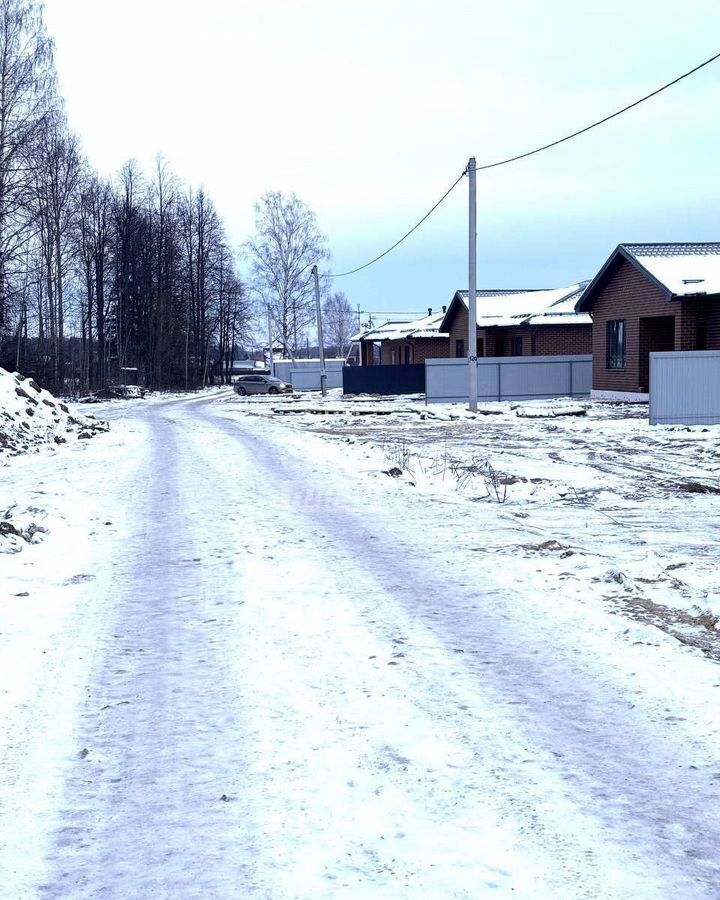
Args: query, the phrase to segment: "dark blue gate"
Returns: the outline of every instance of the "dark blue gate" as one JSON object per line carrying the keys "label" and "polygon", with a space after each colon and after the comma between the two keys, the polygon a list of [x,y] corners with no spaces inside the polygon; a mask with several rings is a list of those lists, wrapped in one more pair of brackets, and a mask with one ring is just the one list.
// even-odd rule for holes
{"label": "dark blue gate", "polygon": [[388,395],[425,393],[425,368],[424,364],[399,365],[345,366],[343,370],[343,389],[345,394],[358,394],[362,393]]}

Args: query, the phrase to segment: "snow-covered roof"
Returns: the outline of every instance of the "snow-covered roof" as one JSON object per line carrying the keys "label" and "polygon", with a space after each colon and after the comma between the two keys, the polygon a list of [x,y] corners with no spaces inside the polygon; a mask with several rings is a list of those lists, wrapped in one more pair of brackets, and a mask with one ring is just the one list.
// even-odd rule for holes
{"label": "snow-covered roof", "polygon": [[578,288],[548,308],[528,318],[524,323],[528,325],[592,325],[592,319],[588,313],[577,313],[576,305],[589,282],[585,282],[576,286]]}
{"label": "snow-covered roof", "polygon": [[[494,327],[505,327],[523,325],[567,325],[592,324],[589,315],[575,313],[575,305],[588,282],[582,282],[564,288],[510,291],[506,290],[478,290],[477,295],[477,323],[479,328]],[[455,296],[468,309],[468,291],[457,291]]]}
{"label": "snow-covered roof", "polygon": [[621,245],[644,269],[672,295],[679,298],[701,294],[720,294],[720,241],[700,243],[639,244],[627,244]]}
{"label": "snow-covered roof", "polygon": [[681,299],[694,297],[720,295],[720,242],[695,242],[691,243],[630,243],[618,245],[577,303],[578,310],[590,310],[609,279],[623,261],[627,261],[668,295],[669,299]]}
{"label": "snow-covered roof", "polygon": [[444,317],[444,313],[436,313],[423,318],[411,321],[389,321],[379,326],[357,334],[352,337],[352,341],[366,340],[371,341],[381,341],[426,338],[447,338],[449,334],[440,332],[439,327]]}
{"label": "snow-covered roof", "polygon": [[237,360],[238,359],[229,361],[229,369],[251,369],[258,368],[265,369],[266,365],[264,362],[251,359],[243,359]]}
{"label": "snow-covered roof", "polygon": [[[575,312],[575,305],[588,283],[582,282],[570,286],[552,289],[478,289],[477,294],[478,328],[516,326],[529,324],[538,325],[566,325],[591,324],[590,315]],[[382,341],[427,338],[449,338],[449,332],[444,326],[445,321],[451,313],[452,306],[443,313],[432,314],[424,318],[411,321],[389,321],[377,327],[354,335],[351,340]],[[467,289],[456,292],[453,302],[461,302],[467,310],[469,302]]]}

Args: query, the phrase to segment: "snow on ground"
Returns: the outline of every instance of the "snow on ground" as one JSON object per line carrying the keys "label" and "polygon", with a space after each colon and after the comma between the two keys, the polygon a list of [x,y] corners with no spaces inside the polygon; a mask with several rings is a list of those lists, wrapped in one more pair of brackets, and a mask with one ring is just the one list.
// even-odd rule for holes
{"label": "snow on ground", "polygon": [[[0,369],[0,483],[9,476],[7,470],[10,458],[29,451],[54,450],[61,445],[90,439],[107,430],[106,424],[92,417],[83,415],[41,388],[31,379]],[[42,503],[27,504],[27,493],[21,493],[4,502],[0,492],[0,555],[19,552],[27,544],[40,544],[48,532],[47,513]]]}
{"label": "snow on ground", "polygon": [[474,533],[466,538],[470,550],[489,556],[508,578],[540,577],[560,593],[575,593],[670,630],[676,636],[718,653],[715,630],[720,609],[720,427],[649,426],[644,406],[559,401],[485,404],[476,417],[459,404],[424,405],[421,398],[342,398],[336,393],[321,397],[226,399],[227,406],[238,415],[274,418],[297,433],[319,433],[340,449],[341,460],[373,460],[375,478],[392,471],[398,493],[417,492],[443,495],[465,505],[473,503]]}
{"label": "snow on ground", "polygon": [[[716,497],[663,484],[715,484],[713,432],[654,431],[614,407],[592,407],[585,418],[520,419],[508,404],[475,420],[454,407],[428,410],[413,400],[238,399],[227,390],[174,400],[126,402],[96,408],[113,428],[100,438],[10,460],[0,481],[0,508],[22,498],[46,511],[47,539],[0,560],[0,660],[5,676],[0,687],[0,883],[11,898],[378,898],[478,898],[650,900],[718,897],[720,836],[716,632],[691,620],[704,578],[717,578]],[[648,556],[693,586],[691,595],[655,616],[651,606],[682,592],[667,581],[645,584],[636,577]],[[688,622],[667,624],[670,608]]]}
{"label": "snow on ground", "polygon": [[104,430],[104,426],[93,417],[81,414],[39,387],[32,379],[0,369],[0,463],[10,455],[24,452],[51,444],[59,445],[71,440],[91,438],[97,431]]}

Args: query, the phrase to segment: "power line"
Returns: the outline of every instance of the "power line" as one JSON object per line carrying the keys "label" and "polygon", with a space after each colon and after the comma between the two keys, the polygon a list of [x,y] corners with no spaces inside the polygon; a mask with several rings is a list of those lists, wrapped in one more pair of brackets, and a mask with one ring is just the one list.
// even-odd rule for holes
{"label": "power line", "polygon": [[466,174],[465,169],[443,195],[425,215],[407,232],[397,241],[383,252],[373,259],[366,263],[354,269],[341,273],[332,273],[329,277],[338,278],[354,274],[372,265],[390,253],[402,243],[428,219],[432,214],[444,201],[450,194]]}
{"label": "power line", "polygon": [[[494,162],[477,166],[475,171],[482,171],[506,165],[540,153],[573,139],[621,115],[663,92],[683,80],[689,77],[720,58],[720,52],[653,91],[620,109],[576,131],[556,140],[520,154]],[[336,278],[349,276],[371,266],[389,254],[401,244],[428,219],[450,194],[466,174],[467,170],[463,172],[433,207],[407,232],[397,241],[383,252],[363,265],[342,273],[331,273],[329,277]]]}
{"label": "power line", "polygon": [[477,166],[476,171],[491,169],[511,163],[545,151],[568,141],[593,129],[617,117],[656,96],[683,80],[689,77],[720,58],[720,52],[705,61],[648,94],[609,115],[559,139],[518,155],[495,162]]}

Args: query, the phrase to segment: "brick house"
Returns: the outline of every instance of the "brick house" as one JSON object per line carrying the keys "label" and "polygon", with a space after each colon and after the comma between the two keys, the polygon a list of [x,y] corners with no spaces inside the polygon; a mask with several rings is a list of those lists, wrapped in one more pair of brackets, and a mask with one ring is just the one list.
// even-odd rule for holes
{"label": "brick house", "polygon": [[446,358],[449,354],[448,334],[442,332],[439,327],[445,312],[443,307],[443,312],[434,314],[428,309],[428,316],[421,319],[408,322],[387,322],[380,326],[357,334],[351,339],[360,343],[360,365],[376,365],[423,364],[427,358]]}
{"label": "brick house", "polygon": [[720,350],[720,243],[668,243],[662,244],[620,244],[577,302],[577,311],[591,314],[593,341],[593,396],[599,399],[647,400],[649,388],[649,354],[654,351]]}
{"label": "brick house", "polygon": [[[592,345],[592,320],[588,314],[576,311],[576,304],[587,282],[564,288],[549,290],[477,290],[478,357],[516,356],[583,355],[590,354]],[[467,357],[468,325],[468,291],[456,291],[439,328],[449,335],[449,357]]]}

